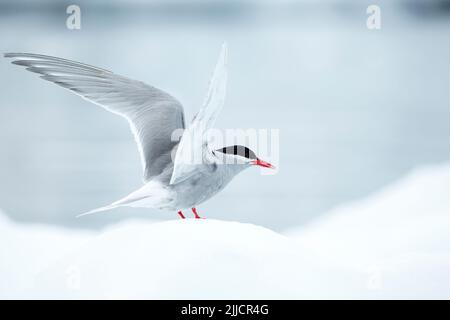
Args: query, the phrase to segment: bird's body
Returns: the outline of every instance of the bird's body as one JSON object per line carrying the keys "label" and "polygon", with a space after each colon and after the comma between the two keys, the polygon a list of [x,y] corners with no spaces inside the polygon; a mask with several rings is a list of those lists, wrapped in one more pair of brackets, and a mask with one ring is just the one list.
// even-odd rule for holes
{"label": "bird's body", "polygon": [[231,166],[213,163],[208,165],[201,165],[190,178],[174,184],[169,184],[173,169],[173,165],[169,165],[164,171],[139,189],[122,199],[105,208],[109,208],[125,205],[135,207],[157,208],[163,210],[169,210],[171,211],[194,207],[204,202],[222,190],[232,179],[238,172],[245,169],[248,165],[241,165]]}
{"label": "bird's body", "polygon": [[[141,82],[117,75],[107,70],[69,60],[44,55],[24,53],[6,53],[5,57],[14,58],[13,64],[24,66],[30,71],[40,74],[43,79],[50,81],[71,91],[111,112],[124,117],[129,123],[137,144],[144,172],[144,185],[124,198],[104,207],[87,212],[86,214],[107,210],[123,206],[153,208],[168,210],[178,210],[193,208],[194,215],[198,217],[195,206],[209,199],[223,189],[235,175],[251,165],[257,165],[265,167],[273,166],[257,158],[253,151],[241,146],[228,147],[216,150],[212,150],[207,141],[205,133],[214,123],[224,102],[227,73],[226,68],[226,46],[224,45],[212,78],[204,105],[190,123],[189,127],[185,128],[185,119],[182,105],[174,98],[165,92]],[[185,129],[180,142],[173,138],[176,131]],[[192,161],[193,155],[199,155],[201,161]],[[238,161],[223,161],[231,158]],[[184,218],[180,210],[178,214]]]}

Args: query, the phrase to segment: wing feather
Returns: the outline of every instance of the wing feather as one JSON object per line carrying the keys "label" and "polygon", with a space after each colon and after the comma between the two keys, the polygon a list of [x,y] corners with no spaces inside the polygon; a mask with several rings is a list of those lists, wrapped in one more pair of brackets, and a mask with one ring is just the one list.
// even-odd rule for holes
{"label": "wing feather", "polygon": [[180,103],[166,92],[139,81],[115,74],[110,71],[78,62],[50,56],[28,53],[5,53],[5,57],[14,59],[11,63],[25,67],[28,71],[39,74],[42,79],[52,82],[75,93],[83,98],[127,119],[133,133],[138,146],[144,173],[144,182],[161,173],[171,159],[170,153],[177,143],[176,141],[170,141],[173,131],[185,127],[183,109]]}
{"label": "wing feather", "polygon": [[202,107],[193,119],[189,126],[185,131],[182,137],[175,156],[174,169],[170,182],[172,184],[180,182],[190,177],[196,171],[196,165],[205,161],[205,154],[210,151],[208,146],[207,139],[208,129],[212,128],[225,102],[227,78],[227,45],[224,43],[217,63],[210,81],[206,98]]}

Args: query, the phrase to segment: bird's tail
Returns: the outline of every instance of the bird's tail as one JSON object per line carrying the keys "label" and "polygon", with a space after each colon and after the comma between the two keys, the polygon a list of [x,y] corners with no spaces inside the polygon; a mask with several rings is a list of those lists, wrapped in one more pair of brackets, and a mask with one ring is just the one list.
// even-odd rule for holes
{"label": "bird's tail", "polygon": [[[134,207],[136,202],[145,199],[154,199],[156,206],[158,203],[159,199],[168,197],[165,192],[158,182],[153,182],[153,181],[144,185],[144,186],[125,197],[119,200],[112,203],[112,204],[89,211],[78,215],[77,218],[83,216],[105,211],[109,210],[123,206],[129,206]],[[151,202],[147,200],[149,205]]]}
{"label": "bird's tail", "polygon": [[82,217],[83,216],[88,215],[105,211],[113,209],[119,207],[117,206],[120,206],[115,203],[114,203],[107,206],[102,207],[94,209],[84,213],[82,213],[76,216],[76,218]]}

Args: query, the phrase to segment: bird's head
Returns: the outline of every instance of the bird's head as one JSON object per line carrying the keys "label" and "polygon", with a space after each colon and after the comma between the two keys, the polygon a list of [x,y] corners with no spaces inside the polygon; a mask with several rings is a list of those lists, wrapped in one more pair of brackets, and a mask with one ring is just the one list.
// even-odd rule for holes
{"label": "bird's head", "polygon": [[253,165],[268,168],[275,169],[275,166],[269,163],[258,158],[255,153],[250,149],[244,146],[239,145],[230,146],[221,148],[214,151],[214,154],[220,159],[222,163],[227,164],[236,164],[240,165],[249,166]]}

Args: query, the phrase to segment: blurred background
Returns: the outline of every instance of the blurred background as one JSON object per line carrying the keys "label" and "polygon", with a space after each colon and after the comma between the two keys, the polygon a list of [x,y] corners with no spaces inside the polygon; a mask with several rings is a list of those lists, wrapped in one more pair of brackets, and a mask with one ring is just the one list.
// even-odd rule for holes
{"label": "blurred background", "polygon": [[[59,1],[25,1],[1,0],[0,5],[0,51],[42,53],[92,64],[164,89],[183,102],[188,121],[201,106],[222,42],[227,40],[229,48],[229,79],[227,100],[217,125],[221,128],[272,128],[280,130],[279,173],[272,176],[261,176],[258,170],[249,170],[238,176],[222,193],[198,207],[205,217],[255,223],[277,230],[308,223],[333,207],[368,195],[400,178],[416,166],[450,161],[450,110],[448,86],[450,82],[450,0],[362,1],[358,0],[292,1],[169,0]],[[141,186],[141,167],[137,150],[127,123],[122,119],[2,59],[0,63],[0,208],[11,218],[22,223],[42,223],[77,228],[99,228],[128,217],[138,217],[158,220],[177,218],[176,214],[147,209],[117,209],[106,213],[75,219],[75,215],[119,199]],[[66,26],[66,7],[75,3],[81,7],[81,30],[69,30]],[[381,30],[368,30],[366,7],[372,3],[381,7]]]}

